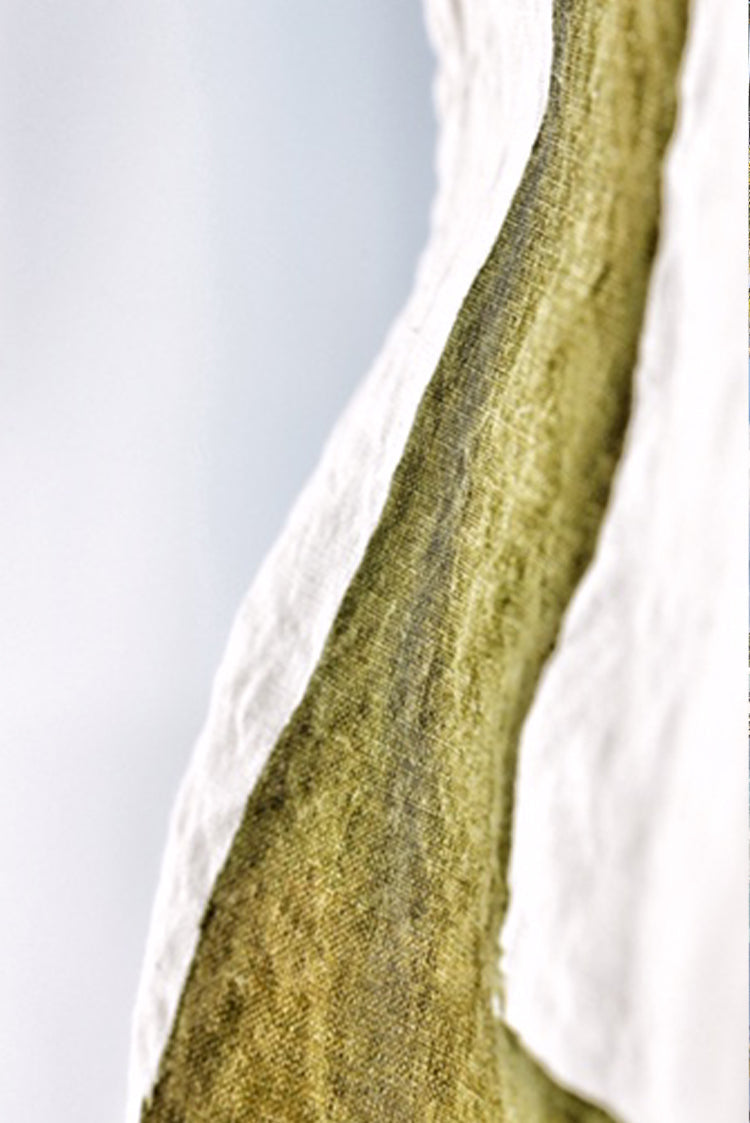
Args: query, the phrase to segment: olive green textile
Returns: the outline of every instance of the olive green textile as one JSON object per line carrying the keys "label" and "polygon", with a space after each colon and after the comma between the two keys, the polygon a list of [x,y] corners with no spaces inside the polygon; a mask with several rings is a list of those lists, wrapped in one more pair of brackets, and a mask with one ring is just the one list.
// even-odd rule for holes
{"label": "olive green textile", "polygon": [[143,1123],[332,1121],[544,1123],[607,1119],[604,1113],[562,1090],[529,1058],[495,1012],[502,999],[497,967],[499,932],[508,901],[507,875],[519,732],[569,599],[593,551],[628,418],[632,376],[658,226],[661,166],[674,118],[676,77],[685,30],[685,0],[557,0],[554,19],[554,56],[548,108],[525,174],[496,244],[468,294],[419,410],[382,517],[338,613],[319,665],[254,790],[202,922],[200,939]]}

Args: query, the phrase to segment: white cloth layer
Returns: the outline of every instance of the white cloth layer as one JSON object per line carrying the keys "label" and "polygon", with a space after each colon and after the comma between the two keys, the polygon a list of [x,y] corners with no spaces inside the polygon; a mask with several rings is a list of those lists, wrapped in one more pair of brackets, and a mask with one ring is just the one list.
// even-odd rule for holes
{"label": "white cloth layer", "polygon": [[[669,159],[665,222],[636,382],[636,415],[596,559],[582,583],[525,728],[512,868],[513,897],[504,940],[508,1016],[536,1054],[561,1077],[641,1123],[733,1122],[744,1108],[744,1071],[726,1071],[740,1008],[743,1043],[746,982],[731,990],[721,965],[737,960],[737,907],[731,897],[745,850],[727,867],[726,833],[711,828],[724,805],[727,832],[745,831],[744,783],[732,755],[732,690],[744,690],[743,667],[725,664],[748,615],[736,604],[737,578],[727,547],[743,538],[733,557],[744,557],[743,455],[746,408],[742,378],[744,301],[737,278],[739,211],[725,163],[739,109],[729,6],[697,0],[677,140]],[[153,1081],[197,936],[198,922],[253,784],[306,684],[339,604],[376,523],[417,406],[469,284],[486,256],[519,180],[544,109],[551,54],[551,0],[425,0],[428,25],[438,54],[439,182],[431,238],[420,264],[414,292],[368,377],[340,421],[309,484],[244,601],[215,681],[210,711],[174,809],[134,1017],[128,1108],[131,1121]]]}
{"label": "white cloth layer", "polygon": [[667,165],[664,223],[642,340],[633,421],[594,562],[574,597],[557,651],[547,667],[523,732],[511,875],[512,899],[504,935],[508,1019],[555,1072],[611,1104],[632,1123],[743,1123],[747,1116],[747,784],[745,734],[747,586],[745,320],[745,73],[743,13],[709,0],[696,0],[684,65],[678,121]]}

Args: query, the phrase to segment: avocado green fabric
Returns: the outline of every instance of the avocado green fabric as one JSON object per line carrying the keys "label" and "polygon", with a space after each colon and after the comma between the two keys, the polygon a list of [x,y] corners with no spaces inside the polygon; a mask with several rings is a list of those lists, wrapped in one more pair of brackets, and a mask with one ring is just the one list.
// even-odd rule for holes
{"label": "avocado green fabric", "polygon": [[519,731],[569,599],[593,551],[627,422],[630,387],[658,226],[661,164],[674,119],[676,77],[685,30],[686,0],[558,0],[555,9],[555,46],[548,108],[531,159],[498,240],[468,294],[419,410],[382,517],[339,611],[320,662],[254,791],[205,913],[198,946],[143,1123],[265,1121],[492,1121],[496,1123],[604,1120],[607,1115],[558,1087],[528,1056],[499,1018],[498,936],[508,901],[507,875]]}

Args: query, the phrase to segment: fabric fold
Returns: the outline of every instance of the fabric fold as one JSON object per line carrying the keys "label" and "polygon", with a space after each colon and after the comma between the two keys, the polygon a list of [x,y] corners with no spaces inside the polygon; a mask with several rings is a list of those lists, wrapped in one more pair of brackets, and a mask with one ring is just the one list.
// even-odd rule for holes
{"label": "fabric fold", "polygon": [[199,940],[144,1120],[235,1119],[523,1119],[525,1123],[604,1119],[604,1113],[556,1085],[526,1054],[497,1014],[504,1002],[497,967],[499,933],[508,906],[508,870],[519,735],[545,662],[555,644],[565,609],[593,553],[628,421],[632,381],[659,221],[662,161],[672,127],[686,12],[683,2],[557,0],[554,11],[554,58],[547,110],[518,191],[490,255],[472,284],[420,404],[379,521],[338,611],[313,675],[255,785],[203,917]]}

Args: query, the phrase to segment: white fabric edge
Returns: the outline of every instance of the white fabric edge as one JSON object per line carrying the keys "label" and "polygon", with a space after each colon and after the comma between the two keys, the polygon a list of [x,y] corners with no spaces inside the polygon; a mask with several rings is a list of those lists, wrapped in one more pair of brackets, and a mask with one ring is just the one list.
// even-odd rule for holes
{"label": "white fabric edge", "polygon": [[152,1086],[197,939],[199,921],[216,876],[226,856],[249,793],[285,723],[301,697],[339,605],[376,524],[424,387],[433,371],[467,289],[489,251],[521,177],[544,110],[551,58],[551,0],[425,0],[425,18],[437,54],[438,190],[433,209],[430,239],[419,264],[414,290],[371,371],[334,430],[317,467],[242,604],[214,683],[208,718],[179,791],[172,815],[134,1010],[128,1086],[127,1119],[134,1123]]}

